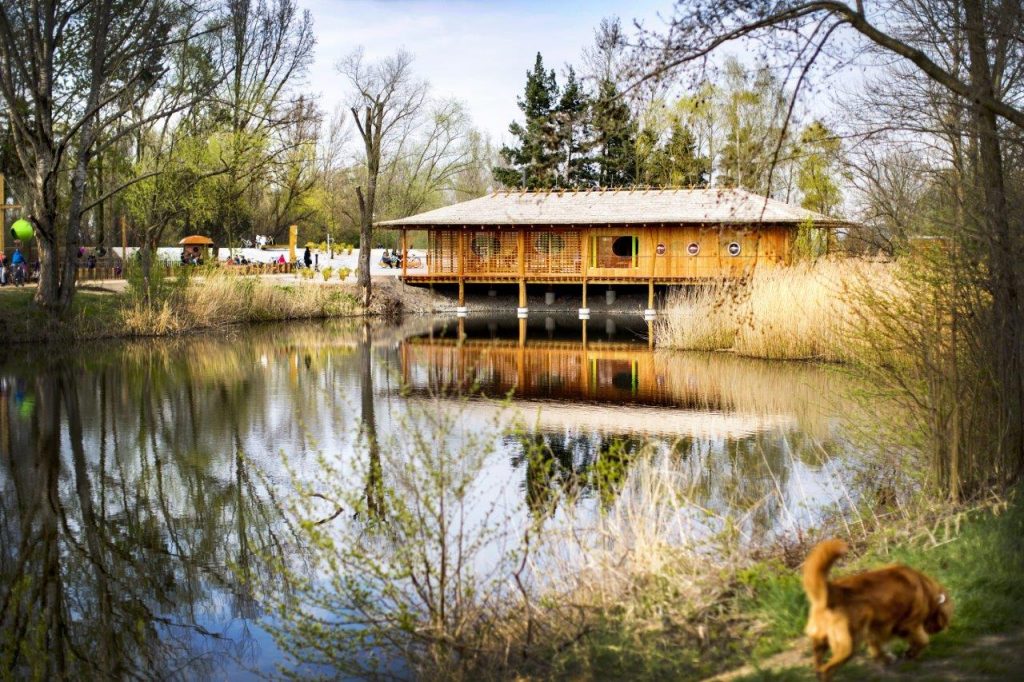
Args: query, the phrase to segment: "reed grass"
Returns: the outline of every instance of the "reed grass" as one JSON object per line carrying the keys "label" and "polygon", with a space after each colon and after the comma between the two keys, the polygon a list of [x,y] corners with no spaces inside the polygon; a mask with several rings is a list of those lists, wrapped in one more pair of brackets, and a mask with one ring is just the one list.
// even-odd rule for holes
{"label": "reed grass", "polygon": [[797,264],[791,267],[758,269],[746,280],[721,282],[677,291],[670,295],[666,308],[656,327],[656,342],[662,347],[692,350],[727,350],[746,356],[774,359],[808,359],[836,362],[854,361],[858,352],[852,331],[866,319],[859,309],[856,292],[864,288],[875,291],[895,289],[895,278],[890,264],[849,259]]}
{"label": "reed grass", "polygon": [[212,270],[201,277],[191,278],[180,287],[173,288],[159,300],[147,303],[139,296],[128,296],[121,312],[121,321],[129,335],[167,335],[200,329],[217,328],[241,323],[323,318],[357,314],[360,310],[355,298],[346,290],[340,287],[302,284],[282,285],[256,277],[249,277],[222,270]]}

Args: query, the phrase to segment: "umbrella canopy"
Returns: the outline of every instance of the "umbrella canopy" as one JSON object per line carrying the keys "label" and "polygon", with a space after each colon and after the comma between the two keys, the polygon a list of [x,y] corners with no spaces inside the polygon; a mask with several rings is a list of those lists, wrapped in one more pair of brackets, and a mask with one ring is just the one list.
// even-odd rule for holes
{"label": "umbrella canopy", "polygon": [[184,238],[179,241],[179,245],[185,246],[190,245],[210,246],[214,244],[214,241],[208,237],[200,235],[192,235]]}

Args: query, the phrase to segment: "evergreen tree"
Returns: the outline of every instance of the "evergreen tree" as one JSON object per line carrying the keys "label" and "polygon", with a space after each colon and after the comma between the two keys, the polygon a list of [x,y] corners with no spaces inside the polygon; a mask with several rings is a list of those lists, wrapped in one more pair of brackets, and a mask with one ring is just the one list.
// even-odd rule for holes
{"label": "evergreen tree", "polygon": [[538,52],[533,70],[528,72],[524,96],[518,99],[518,105],[525,117],[525,126],[516,121],[509,126],[509,131],[519,142],[514,146],[503,146],[499,154],[508,166],[494,168],[494,179],[505,186],[529,189],[544,189],[556,186],[558,179],[559,155],[557,145],[558,138],[555,113],[555,102],[558,97],[558,88],[554,71],[545,71],[541,54]]}
{"label": "evergreen tree", "polygon": [[593,104],[593,126],[598,185],[604,187],[623,187],[635,184],[637,179],[636,146],[637,126],[623,97],[612,80],[605,78],[599,83],[597,97]]}
{"label": "evergreen tree", "polygon": [[567,79],[555,114],[558,152],[560,156],[561,178],[560,186],[574,189],[594,186],[594,177],[593,158],[589,155],[593,147],[591,120],[591,103],[589,98],[576,77],[575,71],[570,66]]}
{"label": "evergreen tree", "polygon": [[840,140],[821,121],[814,121],[803,130],[795,154],[798,160],[797,187],[802,195],[801,207],[831,216],[841,206],[842,198],[837,179],[841,148]]}
{"label": "evergreen tree", "polygon": [[668,138],[663,144],[659,144],[654,129],[647,127],[641,132],[638,147],[652,150],[642,160],[640,177],[645,184],[663,187],[706,187],[710,180],[710,160],[705,156],[698,157],[695,137],[691,129],[677,116],[673,118]]}

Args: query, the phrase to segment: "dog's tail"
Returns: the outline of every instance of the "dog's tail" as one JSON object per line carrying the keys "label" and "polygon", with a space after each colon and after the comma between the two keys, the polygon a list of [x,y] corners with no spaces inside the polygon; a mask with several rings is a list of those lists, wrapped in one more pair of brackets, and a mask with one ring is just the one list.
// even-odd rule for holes
{"label": "dog's tail", "polygon": [[827,603],[828,590],[827,585],[828,572],[835,561],[847,553],[849,547],[844,541],[837,539],[830,539],[821,542],[812,549],[804,564],[803,573],[803,586],[810,602],[812,607],[824,607]]}

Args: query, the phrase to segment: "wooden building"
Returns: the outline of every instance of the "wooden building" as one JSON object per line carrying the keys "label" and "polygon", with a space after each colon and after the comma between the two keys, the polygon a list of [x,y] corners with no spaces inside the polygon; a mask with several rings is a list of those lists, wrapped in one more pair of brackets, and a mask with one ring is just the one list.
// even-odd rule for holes
{"label": "wooden building", "polygon": [[743,276],[757,267],[787,265],[798,226],[835,227],[837,220],[736,188],[525,192],[505,191],[405,218],[382,222],[377,226],[402,230],[402,250],[406,250],[408,230],[426,230],[429,236],[425,271],[403,270],[403,279],[410,283],[458,283],[461,297],[466,283],[519,283],[521,305],[525,305],[526,284],[582,284],[585,308],[587,284],[647,284],[653,294],[653,285],[690,283]]}

